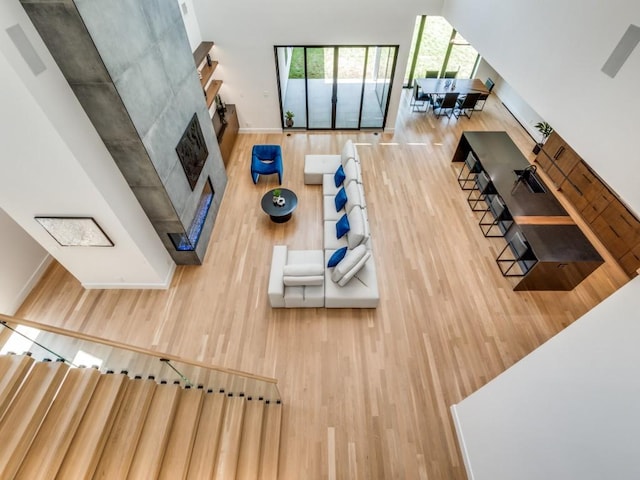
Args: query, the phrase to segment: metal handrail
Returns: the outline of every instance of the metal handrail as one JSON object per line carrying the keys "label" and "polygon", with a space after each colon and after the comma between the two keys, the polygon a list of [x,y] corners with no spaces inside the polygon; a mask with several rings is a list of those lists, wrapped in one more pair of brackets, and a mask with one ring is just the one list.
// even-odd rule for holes
{"label": "metal handrail", "polygon": [[[175,367],[171,362],[177,363],[196,368],[195,373],[201,375],[213,376],[223,379],[238,388],[238,393],[253,394],[253,392],[242,390],[243,386],[252,385],[258,390],[264,390],[276,397],[271,399],[280,401],[281,397],[277,383],[277,379],[258,375],[242,371],[209,364],[195,360],[186,359],[173,355],[116,342],[86,334],[48,325],[44,325],[30,320],[0,314],[0,321],[5,327],[9,323],[15,325],[23,325],[35,328],[44,332],[71,338],[130,352],[158,359],[163,363],[168,365],[180,378],[186,384],[190,386],[194,385],[193,379],[189,379],[186,375]],[[35,344],[58,357],[73,366],[71,362],[35,341]]]}
{"label": "metal handrail", "polygon": [[46,351],[52,354],[60,360],[74,367],[78,367],[63,356],[59,354],[24,334],[16,329],[12,327],[4,320],[0,320],[0,324],[15,333],[21,336]]}

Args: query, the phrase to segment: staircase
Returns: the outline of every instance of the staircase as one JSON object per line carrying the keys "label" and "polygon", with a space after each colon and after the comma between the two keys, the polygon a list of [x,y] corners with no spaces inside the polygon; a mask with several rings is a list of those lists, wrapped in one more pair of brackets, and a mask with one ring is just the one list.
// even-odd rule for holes
{"label": "staircase", "polygon": [[172,479],[277,479],[282,404],[248,396],[190,387],[122,373],[102,373],[94,368],[72,368],[62,361],[37,361],[26,355],[0,355],[0,479]]}

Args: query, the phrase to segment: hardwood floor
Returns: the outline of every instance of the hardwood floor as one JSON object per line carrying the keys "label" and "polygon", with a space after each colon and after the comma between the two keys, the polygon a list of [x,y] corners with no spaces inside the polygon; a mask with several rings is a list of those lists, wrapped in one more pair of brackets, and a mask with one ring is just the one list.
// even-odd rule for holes
{"label": "hardwood floor", "polygon": [[[482,112],[457,120],[410,112],[406,90],[394,135],[359,132],[240,135],[228,167],[229,181],[204,266],[178,268],[170,289],[165,291],[87,290],[55,262],[15,316],[145,348],[277,378],[284,403],[280,463],[281,479],[466,479],[449,408],[505,370],[619,288],[629,279],[609,260],[572,292],[513,292],[510,280],[502,277],[494,261],[503,241],[484,238],[456,180],[458,167],[449,162],[462,130],[506,130],[531,160],[532,141],[493,94]],[[377,310],[270,309],[266,292],[273,244],[285,244],[294,249],[322,249],[322,187],[303,185],[303,162],[305,153],[337,153],[349,137],[359,144],[381,299]],[[299,204],[290,223],[274,225],[259,207],[262,195],[277,185],[276,176],[262,177],[256,187],[249,175],[251,146],[261,143],[282,144],[284,159],[284,186],[297,192]]]}

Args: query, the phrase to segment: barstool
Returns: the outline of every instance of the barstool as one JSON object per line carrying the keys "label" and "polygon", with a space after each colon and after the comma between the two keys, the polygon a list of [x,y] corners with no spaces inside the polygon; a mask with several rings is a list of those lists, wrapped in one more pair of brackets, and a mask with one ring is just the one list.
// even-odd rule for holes
{"label": "barstool", "polygon": [[[537,259],[530,247],[523,234],[518,231],[513,236],[507,243],[504,248],[497,257],[496,261],[503,276],[508,277],[522,276],[526,275],[533,266],[537,263]],[[512,269],[517,263],[521,273],[510,273]],[[514,258],[509,258],[505,253],[510,254]],[[503,263],[506,267],[506,269],[503,268]]]}
{"label": "barstool", "polygon": [[[475,182],[475,188],[470,191],[467,200],[472,211],[485,211],[489,208],[486,202],[482,208],[477,208],[479,202],[487,200],[491,201],[491,197],[497,193],[489,177],[485,171],[481,171],[476,175]],[[477,194],[474,199],[473,195],[475,191]]]}
{"label": "barstool", "polygon": [[[513,222],[510,214],[502,198],[497,194],[491,197],[489,204],[489,208],[484,212],[479,222],[479,225],[485,237],[503,237]],[[490,212],[494,219],[488,223],[484,220]],[[501,234],[494,234],[490,232],[497,226]],[[510,224],[506,226],[508,222]]]}
{"label": "barstool", "polygon": [[[462,190],[470,190],[474,189],[473,184],[470,189],[466,186],[468,182],[475,182],[475,176],[482,170],[482,166],[472,152],[469,152],[466,158],[457,178],[459,184]],[[465,166],[467,171],[465,178],[463,175],[465,170]]]}

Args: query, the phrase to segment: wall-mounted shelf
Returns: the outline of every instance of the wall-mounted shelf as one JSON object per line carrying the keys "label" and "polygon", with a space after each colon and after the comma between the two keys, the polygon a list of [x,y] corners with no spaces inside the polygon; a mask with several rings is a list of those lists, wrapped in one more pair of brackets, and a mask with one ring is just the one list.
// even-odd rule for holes
{"label": "wall-mounted shelf", "polygon": [[206,41],[199,44],[199,45],[193,53],[194,61],[197,67],[205,60],[206,56],[214,46],[214,42],[210,41]]}
{"label": "wall-mounted shelf", "polygon": [[218,64],[218,61],[212,61],[211,67],[205,62],[202,68],[198,70],[201,76],[202,76],[201,80],[201,84],[203,88],[205,87],[209,79],[210,79]]}
{"label": "wall-mounted shelf", "polygon": [[212,80],[205,89],[206,93],[206,101],[208,109],[214,103],[215,97],[218,93],[221,87],[223,82],[220,80]]}
{"label": "wall-mounted shelf", "polygon": [[218,93],[222,85],[222,80],[217,80],[213,78],[214,72],[219,63],[211,58],[211,52],[214,46],[214,42],[209,41],[200,43],[200,44],[193,53],[194,62],[200,77],[200,81],[206,100],[207,107],[210,108],[213,104]]}
{"label": "wall-mounted shelf", "polygon": [[214,73],[218,65],[218,61],[212,59],[212,50],[214,46],[214,42],[202,42],[193,53],[194,61],[198,72],[200,76],[200,80],[206,99],[206,103],[210,113],[224,164],[227,165],[229,161],[233,147],[237,137],[239,129],[239,124],[235,105],[226,104],[226,110],[218,111],[216,107],[211,108],[214,103],[223,82],[214,78]]}

